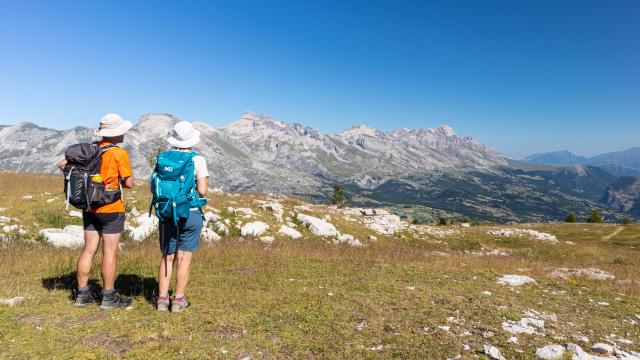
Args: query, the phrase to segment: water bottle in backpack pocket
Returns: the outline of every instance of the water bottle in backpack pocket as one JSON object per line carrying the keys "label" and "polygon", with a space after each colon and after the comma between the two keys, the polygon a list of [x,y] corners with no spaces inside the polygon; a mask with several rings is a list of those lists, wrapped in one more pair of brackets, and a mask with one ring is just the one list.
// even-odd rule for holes
{"label": "water bottle in backpack pocket", "polygon": [[174,150],[159,153],[154,171],[151,176],[150,181],[150,189],[152,196],[149,213],[155,208],[155,213],[161,222],[172,222],[177,226],[180,221],[185,221],[189,216],[190,208],[199,208],[206,203],[206,199],[201,199],[197,192],[194,171],[193,157],[198,154],[194,152],[186,152]]}

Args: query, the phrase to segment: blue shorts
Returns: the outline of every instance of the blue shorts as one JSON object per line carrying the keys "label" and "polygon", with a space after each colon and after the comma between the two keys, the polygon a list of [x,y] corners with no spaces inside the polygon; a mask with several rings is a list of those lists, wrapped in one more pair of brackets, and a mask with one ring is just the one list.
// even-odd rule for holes
{"label": "blue shorts", "polygon": [[190,252],[194,252],[199,247],[201,233],[203,226],[203,219],[200,210],[192,208],[186,221],[180,221],[177,228],[173,222],[159,222],[160,248],[163,254],[172,254],[177,252],[177,250]]}

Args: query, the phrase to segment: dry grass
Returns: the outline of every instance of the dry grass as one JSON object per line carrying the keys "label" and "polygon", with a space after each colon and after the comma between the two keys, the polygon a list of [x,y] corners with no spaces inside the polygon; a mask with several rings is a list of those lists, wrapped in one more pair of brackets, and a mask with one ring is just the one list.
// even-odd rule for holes
{"label": "dry grass", "polygon": [[[554,244],[522,238],[502,238],[486,235],[491,227],[453,228],[457,234],[442,238],[402,231],[392,238],[383,236],[361,249],[332,244],[305,231],[303,240],[278,238],[273,246],[264,246],[252,239],[225,238],[219,244],[203,246],[196,254],[189,293],[193,306],[182,314],[155,313],[152,302],[159,256],[155,239],[126,243],[120,257],[118,288],[136,299],[133,310],[104,312],[95,307],[73,309],[69,294],[74,285],[74,270],[77,251],[13,240],[0,251],[0,297],[27,296],[27,301],[15,307],[0,306],[0,358],[26,359],[55,358],[136,358],[235,359],[248,354],[254,359],[273,358],[411,358],[444,359],[449,357],[476,358],[484,343],[499,347],[507,358],[533,359],[536,347],[553,343],[571,342],[574,334],[587,335],[592,342],[605,341],[609,333],[635,341],[626,349],[640,350],[640,286],[640,226],[627,226],[608,239],[617,226],[592,224],[530,224],[521,226],[555,234],[561,242]],[[0,207],[9,208],[3,215],[18,218],[33,238],[36,229],[56,225],[60,218],[70,220],[63,212],[61,202],[47,203],[45,192],[61,191],[60,181],[49,177],[0,174]],[[518,335],[519,344],[509,344],[500,324],[506,320],[519,320],[528,308],[557,314],[558,322],[547,322],[543,336]],[[253,200],[264,197],[253,193],[234,196],[218,195],[210,197],[210,205],[221,210],[227,207],[250,207],[276,231],[278,226],[271,213],[259,209]],[[557,267],[596,267],[612,273],[623,282],[552,278],[549,271]],[[363,240],[373,231],[344,219],[328,208],[316,208],[316,215],[330,214],[336,227]],[[501,274],[526,274],[536,279],[537,283],[513,289],[495,283]],[[147,195],[142,186],[128,196],[130,206],[146,209]],[[464,252],[499,249],[509,252],[511,256],[473,256]],[[283,200],[287,213],[300,200]],[[21,199],[26,193],[35,196],[30,202]],[[95,267],[92,277],[99,280],[99,268]],[[450,256],[435,255],[437,250]],[[450,326],[448,332],[437,327]],[[361,331],[355,328],[366,321]],[[491,297],[480,294],[490,290]]]}

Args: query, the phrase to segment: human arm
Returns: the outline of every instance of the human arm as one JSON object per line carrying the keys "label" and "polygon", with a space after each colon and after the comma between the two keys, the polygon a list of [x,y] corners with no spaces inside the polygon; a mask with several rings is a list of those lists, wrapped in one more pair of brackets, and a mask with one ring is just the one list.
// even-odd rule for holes
{"label": "human arm", "polygon": [[130,189],[134,187],[134,183],[133,176],[128,176],[130,177],[123,178],[121,181],[121,185],[123,188],[127,188]]}
{"label": "human arm", "polygon": [[206,197],[208,190],[208,185],[207,183],[209,175],[205,159],[201,156],[195,156],[193,159],[195,171],[195,175],[197,180],[196,183],[196,189],[201,197]]}
{"label": "human arm", "polygon": [[125,150],[123,153],[118,159],[118,174],[120,178],[120,183],[122,187],[130,189],[134,187],[134,183],[132,170],[128,154]]}
{"label": "human arm", "polygon": [[197,181],[197,190],[200,196],[202,197],[206,197],[208,190],[208,185],[207,183],[208,177],[199,177]]}
{"label": "human arm", "polygon": [[66,166],[67,162],[67,160],[65,159],[60,160],[57,164],[57,167],[62,171],[64,171],[64,167]]}

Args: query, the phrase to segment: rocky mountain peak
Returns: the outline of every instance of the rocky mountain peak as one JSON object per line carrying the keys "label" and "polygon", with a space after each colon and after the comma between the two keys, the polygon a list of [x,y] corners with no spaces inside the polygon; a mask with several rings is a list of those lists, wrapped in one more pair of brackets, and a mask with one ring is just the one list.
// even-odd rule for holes
{"label": "rocky mountain peak", "polygon": [[337,136],[346,138],[350,138],[362,136],[376,137],[380,136],[382,132],[376,129],[371,127],[364,124],[360,124],[343,131],[336,134]]}

